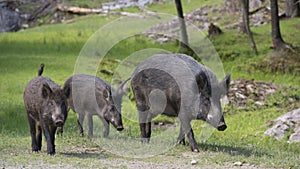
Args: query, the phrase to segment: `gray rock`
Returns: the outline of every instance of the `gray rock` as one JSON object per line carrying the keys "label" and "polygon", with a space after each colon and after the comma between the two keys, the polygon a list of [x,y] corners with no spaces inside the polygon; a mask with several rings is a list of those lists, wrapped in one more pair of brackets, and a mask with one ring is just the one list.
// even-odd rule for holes
{"label": "gray rock", "polygon": [[271,136],[277,139],[277,140],[281,140],[284,136],[285,132],[289,130],[289,129],[293,129],[294,132],[289,136],[289,140],[288,141],[289,143],[296,142],[300,142],[300,108],[293,110],[275,119],[271,122],[274,125],[263,133],[270,136]]}
{"label": "gray rock", "polygon": [[291,143],[296,142],[300,142],[300,132],[296,133],[294,133],[289,137],[289,141],[287,142]]}
{"label": "gray rock", "polygon": [[4,6],[0,6],[0,33],[4,32],[13,31],[18,31],[21,27],[21,21],[22,21],[18,13],[15,11],[9,9]]}

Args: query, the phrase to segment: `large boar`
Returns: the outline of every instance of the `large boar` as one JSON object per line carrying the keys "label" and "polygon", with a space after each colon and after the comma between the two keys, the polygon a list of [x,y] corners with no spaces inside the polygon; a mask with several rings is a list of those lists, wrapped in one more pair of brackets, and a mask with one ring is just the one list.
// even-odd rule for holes
{"label": "large boar", "polygon": [[[101,120],[103,122],[104,128],[103,136],[106,137],[109,135],[109,123],[111,123],[118,131],[122,131],[124,128],[122,123],[121,110],[121,101],[123,93],[123,86],[126,82],[122,83],[117,90],[113,90],[111,86],[106,82],[98,77],[94,76],[87,75],[81,74],[77,74],[67,79],[64,85],[64,90],[68,91],[68,102],[69,106],[73,111],[78,113],[78,124],[79,134],[83,137],[83,127],[82,127],[85,115],[87,115],[88,125],[88,137],[91,138],[93,137],[93,123],[92,116],[97,115]],[[116,95],[114,98],[112,95],[112,93]]]}
{"label": "large boar", "polygon": [[[40,151],[42,146],[42,130],[44,134],[47,142],[47,153],[51,155],[55,154],[55,132],[57,128],[63,126],[67,117],[67,102],[65,94],[61,87],[60,87],[54,82],[50,78],[42,77],[43,69],[44,65],[42,63],[38,74],[39,76],[32,79],[27,85],[24,92],[24,101],[27,113],[27,114],[32,142],[32,151],[35,152]],[[37,128],[37,135],[36,132],[36,126]]]}
{"label": "large boar", "polygon": [[224,131],[227,127],[225,123],[221,108],[220,99],[221,95],[226,94],[230,83],[230,73],[223,80],[219,82],[213,72],[206,67],[200,64],[191,57],[183,54],[157,54],[140,63],[136,68],[131,77],[132,77],[131,83],[139,115],[139,119],[142,141],[148,142],[150,140],[151,132],[151,119],[160,114],[163,114],[168,116],[179,117],[181,124],[178,142],[185,144],[184,137],[187,135],[190,145],[191,150],[197,152],[199,151],[198,147],[195,141],[193,131],[190,124],[191,120],[198,119],[204,120],[220,131]]}

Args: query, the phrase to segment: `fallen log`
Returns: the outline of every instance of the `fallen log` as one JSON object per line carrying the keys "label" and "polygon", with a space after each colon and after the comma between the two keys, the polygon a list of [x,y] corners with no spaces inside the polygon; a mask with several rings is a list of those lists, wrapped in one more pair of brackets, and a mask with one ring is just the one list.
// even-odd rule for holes
{"label": "fallen log", "polygon": [[[58,4],[57,6],[57,10],[63,12],[65,12],[80,15],[97,14],[102,14],[106,15],[110,14],[114,15],[118,15],[132,17],[143,18],[146,16],[144,15],[139,14],[135,13],[132,13],[120,11],[112,11],[99,8],[100,9],[83,8],[71,6],[67,6],[62,4]],[[150,15],[150,13],[149,12],[145,12],[145,13]],[[152,12],[151,15],[154,15]]]}
{"label": "fallen log", "polygon": [[104,13],[104,10],[100,9],[97,9],[83,8],[71,6],[67,6],[62,4],[58,4],[57,6],[57,10],[59,11],[66,12],[74,14],[84,15],[91,14],[97,14]]}

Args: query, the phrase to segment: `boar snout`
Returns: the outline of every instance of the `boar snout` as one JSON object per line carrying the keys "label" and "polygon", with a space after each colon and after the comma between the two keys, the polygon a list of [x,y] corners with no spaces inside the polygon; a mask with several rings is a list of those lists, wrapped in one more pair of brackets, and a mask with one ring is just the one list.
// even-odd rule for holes
{"label": "boar snout", "polygon": [[118,126],[117,129],[117,131],[121,131],[125,128],[122,126]]}
{"label": "boar snout", "polygon": [[122,120],[120,119],[116,119],[118,120],[112,119],[114,120],[110,120],[110,122],[117,130],[118,131],[122,131],[124,128],[122,122]]}
{"label": "boar snout", "polygon": [[217,125],[217,130],[220,131],[224,131],[227,127],[227,126],[224,122],[220,122],[218,126]]}
{"label": "boar snout", "polygon": [[62,127],[64,125],[64,121],[60,119],[59,119],[54,122],[55,124],[55,126],[60,127]]}
{"label": "boar snout", "polygon": [[64,116],[61,114],[53,114],[52,117],[53,122],[56,127],[62,127],[64,124]]}

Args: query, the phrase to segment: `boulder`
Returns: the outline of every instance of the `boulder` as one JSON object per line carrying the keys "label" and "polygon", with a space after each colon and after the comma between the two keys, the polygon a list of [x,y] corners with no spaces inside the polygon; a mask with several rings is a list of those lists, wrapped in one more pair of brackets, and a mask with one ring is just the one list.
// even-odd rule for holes
{"label": "boulder", "polygon": [[289,137],[288,143],[297,142],[299,142],[300,144],[300,108],[293,110],[277,118],[270,122],[271,125],[274,125],[263,133],[270,136],[272,136],[278,140],[280,140],[283,138],[286,131],[292,130],[293,132]]}
{"label": "boulder", "polygon": [[0,7],[0,33],[4,32],[13,31],[18,31],[21,27],[21,21],[22,21],[18,12],[16,11],[14,11],[6,7],[5,5],[1,4]]}

